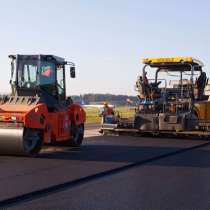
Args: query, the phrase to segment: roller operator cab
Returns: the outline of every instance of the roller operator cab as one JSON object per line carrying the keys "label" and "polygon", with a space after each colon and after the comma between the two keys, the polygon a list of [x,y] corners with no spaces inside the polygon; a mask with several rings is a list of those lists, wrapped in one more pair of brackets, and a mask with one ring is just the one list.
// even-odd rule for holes
{"label": "roller operator cab", "polygon": [[63,144],[77,146],[81,145],[84,135],[85,112],[82,107],[72,102],[71,97],[66,97],[66,81],[65,76],[67,70],[70,70],[70,76],[75,79],[75,67],[74,63],[65,61],[63,58],[51,55],[10,55],[11,63],[11,78],[10,83],[12,91],[11,95],[1,97],[0,104],[0,154],[11,154],[32,155],[38,153],[41,149],[43,144]]}

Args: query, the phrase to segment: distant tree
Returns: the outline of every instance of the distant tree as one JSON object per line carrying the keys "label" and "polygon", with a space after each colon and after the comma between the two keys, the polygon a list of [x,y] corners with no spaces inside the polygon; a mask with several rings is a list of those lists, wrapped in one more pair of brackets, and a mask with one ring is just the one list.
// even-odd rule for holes
{"label": "distant tree", "polygon": [[100,104],[106,101],[108,101],[110,103],[117,105],[126,105],[128,102],[129,101],[134,103],[135,104],[137,103],[138,99],[136,96],[120,95],[106,94],[92,94],[88,93],[90,94],[85,94],[81,96],[76,95],[72,96],[71,96],[74,102],[75,101],[77,103],[81,103],[82,101],[86,104],[94,103],[98,103]]}

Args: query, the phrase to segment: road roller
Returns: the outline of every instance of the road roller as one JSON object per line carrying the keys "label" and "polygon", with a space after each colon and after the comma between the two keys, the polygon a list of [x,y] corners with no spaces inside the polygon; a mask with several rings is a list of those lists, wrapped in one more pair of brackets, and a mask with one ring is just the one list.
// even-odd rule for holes
{"label": "road roller", "polygon": [[[84,125],[86,116],[85,112],[81,106],[73,103],[71,97],[66,97],[66,72],[70,75],[71,78],[75,78],[75,64],[57,56],[51,55],[9,55],[11,62],[11,80],[10,78],[11,91],[11,95],[2,95],[0,99],[0,154],[32,156],[39,153],[43,145],[52,144],[77,146],[81,146],[84,136]],[[69,68],[69,73],[65,71]]]}
{"label": "road roller", "polygon": [[139,99],[135,109],[135,115],[130,119],[124,119],[118,115],[113,115],[112,123],[103,123],[101,128],[103,132],[126,132],[131,133],[159,135],[160,134],[196,136],[210,136],[210,104],[208,91],[209,85],[207,75],[203,70],[204,64],[199,60],[192,57],[163,57],[159,58],[147,58],[143,59],[143,67],[141,75],[138,78],[134,89],[138,92],[137,98]]}

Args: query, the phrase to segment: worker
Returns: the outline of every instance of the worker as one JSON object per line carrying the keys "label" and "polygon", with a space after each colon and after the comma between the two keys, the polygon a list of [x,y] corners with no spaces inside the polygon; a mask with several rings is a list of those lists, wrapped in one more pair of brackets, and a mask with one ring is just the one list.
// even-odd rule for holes
{"label": "worker", "polygon": [[102,118],[102,124],[105,123],[112,121],[113,123],[114,117],[114,111],[112,107],[107,104],[109,103],[105,102],[104,101],[104,105],[102,110],[100,114],[100,115]]}
{"label": "worker", "polygon": [[145,87],[142,76],[140,76],[137,81],[136,83],[136,87],[138,88],[139,93],[139,97],[142,99],[146,98],[145,97]]}
{"label": "worker", "polygon": [[196,85],[198,89],[198,99],[202,100],[200,99],[202,99],[204,95],[204,91],[207,81],[206,73],[205,72],[201,72],[200,76],[196,79]]}

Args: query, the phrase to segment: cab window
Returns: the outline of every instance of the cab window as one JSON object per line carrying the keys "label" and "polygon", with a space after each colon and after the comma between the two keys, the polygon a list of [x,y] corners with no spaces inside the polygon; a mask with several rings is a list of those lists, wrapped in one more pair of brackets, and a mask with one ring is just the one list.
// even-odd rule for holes
{"label": "cab window", "polygon": [[62,100],[65,100],[65,89],[64,78],[65,80],[64,75],[64,66],[62,65],[58,65],[57,68],[57,86],[59,98]]}
{"label": "cab window", "polygon": [[36,86],[37,84],[37,75],[38,67],[36,62],[32,60],[30,62],[30,60],[28,61],[22,61],[19,63],[18,70],[18,86],[22,88],[32,88]]}
{"label": "cab window", "polygon": [[50,84],[54,85],[55,83],[55,78],[56,80],[55,73],[55,64],[47,62],[41,62],[40,71],[40,79],[39,83],[40,81],[40,86],[45,85],[52,85]]}

